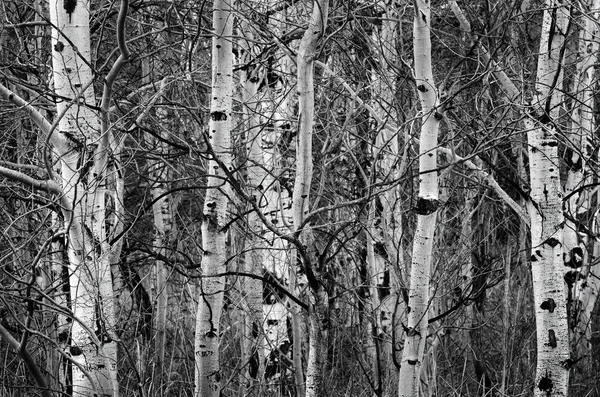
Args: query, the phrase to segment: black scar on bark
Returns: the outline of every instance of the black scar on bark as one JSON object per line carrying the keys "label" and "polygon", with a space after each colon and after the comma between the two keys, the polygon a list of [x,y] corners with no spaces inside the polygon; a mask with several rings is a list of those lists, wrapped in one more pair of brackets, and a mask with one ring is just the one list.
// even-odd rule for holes
{"label": "black scar on bark", "polygon": [[578,171],[582,169],[583,167],[582,160],[582,156],[577,156],[577,159],[574,163],[573,158],[573,149],[569,148],[567,148],[565,154],[565,162],[568,167],[572,170],[574,171]]}
{"label": "black scar on bark", "polygon": [[552,380],[548,376],[548,372],[546,372],[546,375],[541,378],[539,383],[538,384],[538,388],[542,391],[546,391],[550,396],[550,393],[553,388],[553,384]]}
{"label": "black scar on bark", "polygon": [[78,356],[82,354],[83,353],[81,349],[77,346],[71,346],[70,348],[70,352],[72,356]]}
{"label": "black scar on bark", "polygon": [[531,259],[530,257],[531,262],[533,262],[537,261],[537,257],[535,255],[531,255]]}
{"label": "black scar on bark", "polygon": [[215,111],[211,113],[211,117],[213,121],[223,121],[227,120],[227,116],[225,112],[217,111]]}
{"label": "black scar on bark", "polygon": [[419,84],[417,87],[418,90],[422,92],[427,92],[428,90],[424,84]]}
{"label": "black scar on bark", "polygon": [[560,244],[560,243],[556,238],[552,237],[549,237],[544,243],[549,245],[549,246],[553,248]]}
{"label": "black scar on bark", "polygon": [[248,363],[249,367],[249,374],[252,379],[256,379],[258,374],[259,366],[259,361],[258,352],[255,351],[250,358]]}
{"label": "black scar on bark", "polygon": [[565,273],[564,278],[566,284],[570,287],[574,284],[576,280],[583,278],[579,271],[570,271]]}
{"label": "black scar on bark", "polygon": [[581,247],[576,247],[571,250],[571,254],[569,260],[564,262],[564,265],[571,268],[575,269],[581,267],[583,264],[582,260],[583,256],[583,251]]}
{"label": "black scar on bark", "polygon": [[217,336],[215,332],[211,331],[207,331],[209,332],[205,333],[205,337],[208,338],[213,338]]}
{"label": "black scar on bark", "polygon": [[557,342],[556,338],[555,331],[551,329],[551,330],[548,331],[548,346],[555,348],[557,347]]}
{"label": "black scar on bark", "polygon": [[411,365],[416,365],[418,362],[418,360],[407,360],[408,364]]}
{"label": "black scar on bark", "polygon": [[71,14],[73,13],[75,9],[77,4],[77,0],[64,0],[63,2],[63,6],[66,12],[66,13]]}
{"label": "black scar on bark", "polygon": [[63,331],[58,334],[58,341],[62,343],[64,343],[68,342],[69,337],[69,333],[67,331]]}
{"label": "black scar on bark", "polygon": [[69,14],[69,23],[71,23],[71,15],[74,11],[76,7],[77,3],[77,0],[63,0],[63,6],[67,14]]}
{"label": "black scar on bark", "polygon": [[545,142],[540,145],[542,146],[554,147],[558,146],[558,142],[554,141],[550,141],[552,142]]}
{"label": "black scar on bark", "polygon": [[557,305],[556,305],[555,301],[551,298],[547,299],[548,300],[543,301],[540,307],[543,310],[547,310],[551,313],[553,313]]}
{"label": "black scar on bark", "polygon": [[420,198],[417,200],[417,204],[415,210],[418,215],[429,215],[433,213],[438,209],[439,205],[439,201],[435,199],[428,199]]}

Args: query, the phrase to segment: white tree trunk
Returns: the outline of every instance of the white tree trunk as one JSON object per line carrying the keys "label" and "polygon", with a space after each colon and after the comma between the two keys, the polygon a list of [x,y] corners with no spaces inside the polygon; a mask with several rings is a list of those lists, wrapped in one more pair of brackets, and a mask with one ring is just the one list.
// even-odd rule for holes
{"label": "white tree trunk", "polygon": [[[593,182],[594,169],[589,166],[594,151],[593,138],[596,124],[593,115],[595,106],[594,95],[596,84],[594,77],[599,47],[596,39],[599,32],[598,19],[600,7],[600,0],[589,0],[587,8],[581,17],[582,28],[579,35],[577,73],[574,87],[578,100],[573,110],[572,119],[570,156],[566,160],[568,171],[564,194],[569,197],[566,203],[566,212],[568,216],[565,220],[564,239],[565,265],[572,269],[566,278],[571,299],[571,309],[569,321],[573,333],[570,338],[573,345],[572,352],[581,362],[577,365],[586,372],[592,365],[590,358],[591,353],[591,313],[596,302],[600,285],[593,272],[599,273],[591,265],[596,253],[598,243],[585,232],[581,234],[577,232],[582,229],[575,221],[584,222],[592,217],[592,194],[587,191],[577,190]],[[584,226],[595,233],[593,220]]]}
{"label": "white tree trunk", "polygon": [[[70,219],[65,219],[69,237],[68,251],[71,291],[71,301],[74,318],[72,325],[70,354],[75,364],[73,368],[73,395],[118,395],[116,376],[116,343],[110,336],[114,322],[114,313],[110,269],[104,231],[105,211],[103,177],[94,166],[105,158],[106,152],[98,152],[100,124],[99,116],[87,106],[97,104],[92,84],[93,77],[90,65],[89,1],[80,1],[75,3],[74,9],[66,10],[61,1],[54,0],[49,4],[51,21],[56,28],[52,30],[54,87],[57,95],[63,99],[57,103],[58,116],[62,115],[53,142],[61,161],[61,184],[65,196],[71,204]],[[99,340],[91,333],[97,333]],[[71,98],[79,98],[72,103]]]}
{"label": "white tree trunk", "polygon": [[210,277],[216,274],[224,272],[226,256],[226,230],[223,229],[227,221],[227,210],[230,188],[226,180],[226,174],[224,168],[231,169],[231,148],[230,137],[232,113],[233,79],[232,29],[233,25],[232,6],[231,2],[223,0],[215,0],[213,7],[213,20],[212,63],[213,67],[212,78],[212,95],[209,131],[212,154],[208,163],[207,190],[203,208],[202,237],[202,246],[204,253],[201,264],[203,275],[208,276],[202,279],[196,320],[195,347],[195,397],[218,397],[220,393],[220,362],[219,357],[220,327],[219,327],[225,283],[224,277]]}
{"label": "white tree trunk", "polygon": [[316,259],[314,252],[314,240],[309,225],[302,225],[309,211],[311,182],[313,173],[312,150],[312,138],[314,122],[314,63],[317,52],[317,46],[324,34],[327,21],[329,4],[328,0],[314,0],[311,19],[300,43],[297,59],[297,87],[299,94],[299,130],[297,138],[296,165],[296,175],[293,193],[293,217],[294,227],[303,246],[302,262],[311,288],[311,295],[309,305],[309,348],[306,377],[306,397],[319,397],[321,393],[324,360],[323,353],[324,341],[326,333],[324,329],[324,316],[327,305],[327,294],[319,280]]}
{"label": "white tree trunk", "polygon": [[[260,66],[254,66],[243,71],[241,75],[242,97],[244,104],[244,115],[247,134],[247,141],[246,145],[248,161],[247,170],[247,183],[249,187],[251,196],[263,215],[267,211],[276,210],[276,203],[271,203],[272,194],[267,194],[273,187],[273,179],[267,172],[271,165],[264,162],[263,129],[259,121],[260,98],[258,92],[260,81],[258,74]],[[265,352],[264,346],[263,284],[260,279],[240,277],[240,288],[242,296],[246,303],[247,312],[243,313],[244,318],[241,343],[242,353],[242,362],[245,367],[245,371],[240,378],[239,396],[260,396],[262,392],[261,386],[263,382],[265,365]],[[265,256],[269,255],[262,240],[267,231],[260,218],[258,213],[251,211],[248,215],[248,234],[245,239],[244,271],[258,276],[262,275]],[[239,44],[248,56],[241,61],[252,60],[254,45],[249,42],[253,39],[251,34]],[[247,22],[243,22],[243,31],[250,32]],[[286,322],[284,318],[278,321]]]}
{"label": "white tree trunk", "polygon": [[[536,84],[537,96],[532,106],[532,114],[537,120],[532,128],[528,130],[531,199],[529,211],[531,219],[531,243],[532,251],[531,260],[537,335],[537,362],[535,386],[535,396],[567,396],[569,370],[565,360],[570,358],[566,304],[564,289],[563,234],[562,189],[560,183],[558,145],[554,124],[557,112],[552,109],[554,94],[552,87],[560,88],[560,58],[560,51],[564,39],[563,35],[566,19],[563,14],[566,7],[558,6],[558,1],[550,1],[545,2],[545,7],[538,60],[537,80]],[[550,26],[555,26],[555,31],[551,32]]]}
{"label": "white tree trunk", "polygon": [[421,133],[419,155],[419,168],[420,174],[419,193],[417,201],[417,227],[414,235],[412,264],[410,278],[408,324],[399,377],[399,387],[398,396],[403,397],[417,397],[419,388],[419,371],[422,363],[428,328],[428,319],[429,287],[433,242],[438,206],[438,191],[437,160],[436,152],[440,115],[437,111],[438,101],[438,93],[433,79],[430,32],[430,1],[415,1],[414,18],[414,48],[415,78],[421,106]]}

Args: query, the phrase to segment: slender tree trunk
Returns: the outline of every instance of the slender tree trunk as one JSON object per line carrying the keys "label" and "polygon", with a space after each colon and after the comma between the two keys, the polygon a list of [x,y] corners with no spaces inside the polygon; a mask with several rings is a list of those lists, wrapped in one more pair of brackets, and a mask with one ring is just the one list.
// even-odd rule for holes
{"label": "slender tree trunk", "polygon": [[195,374],[195,396],[200,397],[219,397],[221,388],[221,379],[219,353],[220,331],[219,323],[221,315],[225,282],[224,277],[209,277],[225,271],[226,249],[226,236],[227,210],[230,189],[227,182],[224,167],[231,169],[231,140],[230,135],[232,114],[233,76],[232,32],[233,20],[231,2],[224,0],[215,0],[213,7],[213,20],[212,63],[213,67],[212,78],[212,95],[209,131],[212,153],[208,165],[207,191],[204,203],[202,229],[202,246],[204,253],[202,260],[202,271],[207,277],[202,279],[196,321],[195,346],[196,363]]}
{"label": "slender tree trunk", "polygon": [[415,78],[421,106],[421,133],[419,155],[420,180],[416,211],[417,215],[417,227],[414,235],[412,264],[410,278],[408,324],[399,377],[399,397],[418,397],[419,381],[419,372],[423,358],[428,328],[428,313],[430,272],[432,256],[432,247],[438,207],[438,185],[436,149],[440,115],[437,111],[438,101],[438,93],[433,79],[430,32],[430,2],[427,0],[414,2],[414,50]]}
{"label": "slender tree trunk", "polygon": [[538,63],[536,89],[538,94],[532,105],[532,115],[536,120],[534,128],[528,129],[531,199],[529,211],[531,219],[531,260],[537,335],[537,362],[535,386],[535,396],[567,396],[569,368],[565,361],[570,358],[566,304],[564,289],[563,235],[564,221],[562,209],[562,190],[560,182],[558,147],[555,126],[557,112],[551,107],[555,105],[553,88],[560,89],[561,50],[563,45],[566,19],[564,15],[565,7],[554,1],[545,1],[544,19],[542,27]]}
{"label": "slender tree trunk", "polygon": [[[564,237],[565,265],[572,269],[565,278],[568,287],[569,323],[572,331],[571,340],[572,346],[571,351],[580,361],[577,365],[577,374],[582,373],[584,378],[588,378],[591,373],[591,313],[596,302],[600,285],[594,272],[599,273],[590,265],[596,256],[594,251],[597,243],[588,233],[596,233],[593,227],[595,214],[592,204],[593,195],[588,191],[579,191],[583,186],[593,183],[595,161],[593,157],[594,153],[593,136],[596,124],[593,116],[595,105],[594,97],[596,82],[594,78],[596,64],[598,60],[598,44],[597,39],[599,31],[598,20],[600,0],[590,0],[581,18],[582,27],[579,34],[577,72],[574,89],[579,99],[573,109],[570,142],[571,146],[567,151],[566,163],[568,168],[567,180],[565,186],[566,203]],[[583,230],[583,237],[578,233]]]}
{"label": "slender tree trunk", "polygon": [[[396,40],[398,32],[397,9],[387,1],[378,1],[377,6],[383,14],[380,29],[373,29],[374,52],[378,60],[372,72],[372,91],[371,95],[372,107],[379,115],[374,126],[377,130],[375,144],[373,150],[375,179],[378,185],[383,186],[383,190],[377,197],[382,209],[378,211],[375,201],[371,205],[369,225],[371,229],[367,238],[367,259],[370,271],[370,280],[375,284],[370,295],[374,321],[372,366],[376,393],[384,396],[396,371],[392,364],[393,347],[392,343],[393,323],[393,308],[389,305],[383,305],[379,288],[387,288],[390,294],[396,296],[400,293],[401,271],[404,267],[401,249],[402,223],[400,211],[399,186],[394,184],[400,174],[400,162],[405,160],[399,152],[398,137],[398,130],[394,131],[385,127],[388,120],[396,121],[395,102],[395,73],[391,67],[397,63]],[[386,270],[390,281],[385,286],[384,277]]]}
{"label": "slender tree trunk", "polygon": [[[258,92],[260,81],[258,74],[260,66],[254,66],[243,71],[241,76],[242,96],[245,106],[244,111],[247,142],[247,182],[251,192],[252,198],[263,214],[273,208],[278,203],[271,203],[272,194],[268,194],[273,186],[273,178],[269,177],[267,171],[270,164],[264,164],[263,133],[259,118],[260,100]],[[244,320],[241,343],[243,364],[246,369],[242,375],[238,392],[238,396],[260,396],[262,392],[261,387],[263,382],[265,366],[265,351],[263,347],[264,341],[263,287],[261,279],[241,278],[240,283],[241,294],[246,303],[247,312],[243,312]],[[248,214],[248,234],[245,239],[246,253],[244,259],[245,272],[262,276],[265,257],[268,253],[264,246],[263,240],[266,230],[258,214],[253,211]],[[244,40],[240,45],[244,50],[248,57],[247,61],[252,59],[254,45],[249,44],[253,37],[250,34],[249,41]],[[243,30],[250,32],[248,24],[243,22]]]}
{"label": "slender tree trunk", "polygon": [[103,181],[103,174],[98,174],[97,165],[107,153],[97,149],[100,145],[100,117],[87,105],[95,105],[96,99],[91,83],[93,78],[90,63],[89,3],[85,1],[77,2],[72,10],[67,10],[60,1],[52,1],[50,7],[51,23],[58,29],[53,29],[52,37],[53,49],[53,73],[55,92],[61,98],[80,98],[73,103],[68,100],[59,101],[57,105],[58,114],[62,115],[56,132],[55,149],[60,156],[62,188],[65,196],[71,204],[70,219],[65,220],[68,229],[69,239],[68,251],[71,289],[71,303],[74,319],[72,323],[70,354],[75,364],[72,371],[73,393],[77,395],[118,395],[116,376],[116,342],[110,337],[110,329],[114,324],[114,310],[112,304],[112,287],[104,231],[105,210]]}
{"label": "slender tree trunk", "polygon": [[306,377],[306,397],[320,397],[322,392],[324,354],[323,350],[326,337],[326,313],[328,303],[327,294],[319,277],[314,249],[314,240],[309,225],[302,225],[309,210],[311,185],[313,172],[312,149],[312,138],[314,122],[314,103],[315,99],[314,86],[314,63],[317,52],[317,46],[324,34],[327,21],[329,0],[315,0],[313,4],[311,19],[301,41],[297,58],[297,87],[299,94],[299,130],[297,140],[296,163],[296,176],[293,193],[293,221],[296,232],[303,245],[302,263],[307,276],[311,291],[309,306],[309,347]]}
{"label": "slender tree trunk", "polygon": [[[168,302],[169,294],[167,281],[169,275],[169,271],[161,257],[168,256],[170,251],[164,247],[169,247],[172,240],[173,228],[171,196],[167,193],[170,179],[168,165],[161,161],[157,161],[151,168],[150,172],[153,183],[151,191],[153,200],[152,206],[155,230],[154,241],[154,250],[159,256],[155,261],[155,297],[156,301],[155,322],[156,326],[155,345],[155,360],[159,383],[165,374],[164,370]],[[156,111],[161,126],[169,126],[167,109],[160,107]],[[164,142],[156,140],[154,142],[160,153],[160,157],[167,156],[167,149]],[[167,79],[162,79],[160,90],[164,92],[166,88]],[[165,134],[158,132],[161,136]]]}

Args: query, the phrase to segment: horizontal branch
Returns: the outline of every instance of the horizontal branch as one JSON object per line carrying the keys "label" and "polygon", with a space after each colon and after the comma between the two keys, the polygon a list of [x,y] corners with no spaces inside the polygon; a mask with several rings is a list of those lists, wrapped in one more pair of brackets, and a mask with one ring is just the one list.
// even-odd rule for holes
{"label": "horizontal branch", "polygon": [[207,278],[227,276],[240,276],[260,280],[267,283],[281,292],[305,310],[308,310],[308,305],[304,302],[291,293],[286,287],[274,279],[268,279],[260,275],[244,272],[234,271],[229,272],[225,272],[211,275],[202,275],[201,278]]}
{"label": "horizontal branch", "polygon": [[39,180],[29,176],[19,171],[10,169],[0,165],[0,175],[6,178],[14,181],[19,182],[27,186],[31,186],[35,189],[44,191],[50,193],[60,195],[63,191],[57,182],[50,180]]}

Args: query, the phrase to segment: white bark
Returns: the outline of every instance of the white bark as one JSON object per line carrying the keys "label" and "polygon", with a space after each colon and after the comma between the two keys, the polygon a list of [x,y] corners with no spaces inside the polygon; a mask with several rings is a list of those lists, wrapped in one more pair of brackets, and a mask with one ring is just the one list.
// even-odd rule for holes
{"label": "white bark", "polygon": [[[537,120],[533,128],[528,130],[531,197],[529,212],[531,217],[531,243],[532,251],[531,260],[537,333],[537,362],[535,386],[535,396],[567,396],[569,370],[565,363],[569,356],[569,344],[566,305],[563,281],[563,234],[562,189],[560,184],[558,146],[554,124],[556,113],[552,107],[555,103],[553,87],[559,88],[560,54],[565,26],[560,17],[566,7],[561,6],[555,1],[546,1],[540,46],[536,86],[537,93],[532,111]],[[550,34],[550,26],[556,22],[554,34]],[[552,21],[554,11],[559,16],[556,21]]]}
{"label": "white bark", "polygon": [[[524,119],[524,125],[527,132],[529,147],[531,198],[529,209],[531,220],[532,250],[532,269],[536,315],[538,358],[535,386],[535,396],[557,396],[566,395],[568,383],[568,371],[566,361],[569,357],[568,344],[568,333],[563,282],[563,232],[562,195],[559,177],[558,143],[555,135],[554,124],[558,111],[556,104],[560,102],[562,84],[561,69],[559,65],[568,16],[567,7],[556,1],[545,1],[544,6],[544,16],[539,50],[536,91],[531,109],[532,117],[539,119],[537,123],[529,118]],[[480,51],[486,63],[490,63],[496,76],[511,99],[517,98],[520,93],[506,74],[490,57],[488,52],[480,45]],[[467,21],[455,2],[451,1],[451,5],[464,30],[471,31]]]}
{"label": "white bark", "polygon": [[[215,0],[213,7],[213,20],[212,63],[213,67],[212,78],[212,95],[209,131],[212,154],[208,164],[207,190],[203,208],[202,237],[202,246],[204,253],[201,264],[203,275],[210,276],[225,271],[226,249],[226,231],[223,229],[227,221],[227,210],[230,188],[226,180],[225,168],[231,169],[231,148],[230,137],[232,113],[233,81],[233,58],[231,41],[233,21],[230,2],[225,0]],[[220,366],[219,355],[220,329],[219,324],[221,316],[225,277],[208,277],[202,279],[196,321],[195,346],[195,397],[218,397],[220,393]]]}
{"label": "white bark", "polygon": [[317,397],[321,395],[324,359],[323,354],[324,340],[326,333],[324,329],[324,314],[327,304],[327,294],[318,278],[316,256],[310,252],[314,249],[314,241],[309,225],[303,225],[305,215],[309,212],[310,192],[313,172],[312,151],[312,138],[314,122],[314,63],[318,45],[325,32],[329,4],[328,0],[315,0],[313,4],[311,19],[301,41],[297,58],[297,87],[299,94],[299,130],[297,138],[296,165],[296,176],[293,193],[293,217],[294,227],[303,246],[303,265],[307,275],[312,294],[309,305],[309,348],[306,377],[306,397]]}
{"label": "white bark", "polygon": [[[100,124],[99,116],[86,105],[95,105],[96,99],[91,82],[93,77],[90,65],[89,5],[87,1],[78,1],[69,15],[60,1],[52,1],[49,8],[52,25],[58,28],[52,30],[54,87],[57,96],[68,99],[57,102],[58,115],[63,115],[52,140],[61,162],[61,184],[64,195],[71,204],[70,219],[66,219],[69,237],[68,254],[69,260],[72,310],[75,319],[72,324],[70,353],[77,366],[73,366],[73,394],[78,395],[118,395],[118,386],[116,382],[116,343],[110,335],[114,324],[114,315],[111,280],[104,231],[104,190],[102,186],[103,175],[99,173],[94,164],[102,161],[106,153],[98,151]],[[100,347],[89,341],[95,337],[88,333],[92,329],[100,335]],[[78,98],[75,105],[71,103],[70,98]],[[91,375],[91,380],[81,368]],[[99,390],[94,390],[94,383]]]}
{"label": "white bark", "polygon": [[[581,18],[582,27],[580,31],[576,81],[574,85],[578,100],[573,109],[571,135],[572,154],[567,160],[568,174],[564,193],[569,196],[566,205],[566,211],[569,216],[565,221],[564,238],[565,265],[574,269],[570,271],[568,287],[572,298],[569,322],[574,329],[570,340],[577,346],[573,353],[582,361],[577,365],[584,369],[591,368],[591,362],[588,358],[591,353],[591,313],[596,302],[600,285],[594,272],[598,273],[591,265],[592,259],[597,257],[598,243],[584,232],[583,237],[577,232],[579,228],[573,220],[581,219],[581,213],[591,217],[593,195],[586,191],[577,191],[582,187],[593,182],[594,171],[589,165],[593,155],[593,134],[596,125],[593,115],[595,105],[594,94],[596,83],[594,78],[599,48],[597,40],[599,30],[598,21],[600,6],[600,0],[591,0]],[[586,225],[593,233],[598,232],[592,226],[596,222],[590,222]]]}
{"label": "white bark", "polygon": [[[246,302],[247,312],[243,313],[244,318],[241,343],[242,355],[242,360],[245,370],[241,377],[238,396],[259,396],[262,392],[261,387],[264,376],[265,363],[264,334],[263,330],[265,326],[263,310],[263,285],[261,280],[250,278],[240,278],[240,288],[242,297]],[[259,66],[245,69],[241,74],[242,98],[245,106],[244,111],[247,141],[246,145],[248,162],[247,169],[247,182],[252,198],[260,210],[264,209],[263,214],[273,208],[273,203],[268,202],[272,195],[266,193],[272,188],[272,178],[267,174],[270,164],[264,164],[262,139],[263,135],[263,129],[260,124],[259,113],[260,99],[258,94],[259,82]],[[247,218],[249,233],[245,239],[246,251],[244,262],[245,272],[259,275],[263,273],[263,261],[267,252],[262,238],[267,230],[262,223],[258,214],[252,210]],[[247,23],[242,21],[242,28],[246,32],[248,40],[243,40],[240,45],[248,56],[252,60],[254,45],[249,44],[253,37]],[[285,322],[285,316],[276,320]]]}
{"label": "white bark", "polygon": [[408,324],[399,377],[399,387],[398,396],[403,397],[417,397],[419,388],[419,371],[422,363],[428,327],[428,319],[429,287],[433,242],[438,206],[438,183],[436,150],[440,116],[437,112],[438,100],[438,93],[433,79],[430,32],[430,1],[415,1],[414,16],[414,50],[415,76],[421,107],[421,133],[419,155],[419,165],[420,179],[417,206],[417,227],[414,235],[412,264],[410,278]]}

